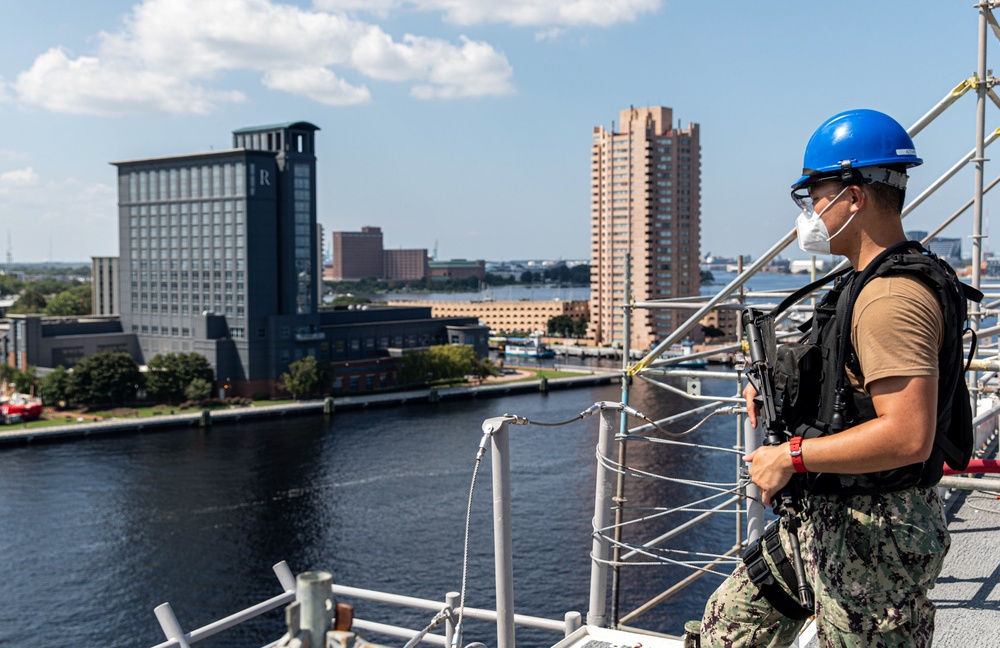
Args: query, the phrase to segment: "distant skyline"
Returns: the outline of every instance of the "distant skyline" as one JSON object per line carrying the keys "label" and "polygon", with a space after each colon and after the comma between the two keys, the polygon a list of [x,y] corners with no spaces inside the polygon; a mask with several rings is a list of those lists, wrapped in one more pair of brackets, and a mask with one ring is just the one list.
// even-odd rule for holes
{"label": "distant skyline", "polygon": [[[640,0],[318,0],[314,2],[169,0],[79,2],[56,0],[39,3],[6,3],[0,35],[0,244],[0,260],[77,262],[118,254],[115,161],[229,149],[233,129],[302,119],[317,125],[319,221],[327,233],[380,226],[388,247],[436,249],[441,259],[588,259],[591,128],[610,125],[624,107],[665,105],[684,126],[698,122],[702,133],[702,254],[758,256],[792,228],[796,212],[787,190],[800,171],[803,146],[816,126],[833,113],[858,106],[884,110],[908,127],[976,70],[978,13],[968,4],[922,0],[879,2],[847,0],[835,6],[779,0],[769,3]],[[914,140],[926,164],[910,173],[912,198],[975,146],[975,96],[971,92]],[[903,223],[907,230],[932,229],[973,194],[973,170],[970,166]],[[965,238],[971,213],[941,235]],[[988,67],[995,68],[1000,45],[990,32]],[[998,125],[996,106],[988,104],[987,131]],[[987,163],[987,182],[998,174],[995,164]],[[987,217],[997,198],[986,196]],[[791,247],[785,257],[804,257]]]}

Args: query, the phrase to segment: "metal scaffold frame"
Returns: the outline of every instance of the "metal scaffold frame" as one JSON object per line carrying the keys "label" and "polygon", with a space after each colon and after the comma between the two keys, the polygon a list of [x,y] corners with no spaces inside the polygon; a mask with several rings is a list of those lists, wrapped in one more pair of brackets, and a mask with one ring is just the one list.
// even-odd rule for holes
{"label": "metal scaffold frame", "polygon": [[[978,66],[976,76],[960,82],[906,131],[913,138],[972,89],[976,97],[975,146],[902,209],[903,219],[969,164],[975,166],[972,197],[944,220],[920,242],[926,244],[972,208],[973,214],[971,285],[985,293],[983,304],[970,304],[970,327],[978,333],[979,345],[969,373],[969,386],[974,402],[976,445],[981,451],[996,434],[999,404],[986,407],[982,396],[998,391],[991,383],[1000,375],[1000,352],[997,341],[1000,326],[979,330],[982,320],[1000,314],[1000,284],[983,284],[983,197],[1000,182],[1000,176],[985,184],[985,151],[1000,135],[1000,126],[986,133],[986,99],[1000,109],[1000,97],[992,90],[996,82],[986,64],[988,30],[1000,41],[1000,26],[993,12],[1000,2],[989,1],[975,5],[979,12]],[[663,359],[663,353],[686,338],[712,309],[743,309],[747,299],[761,296],[745,292],[744,285],[797,239],[794,228],[744,269],[741,256],[737,276],[714,296],[633,302],[630,295],[631,279],[626,277],[625,301],[622,305],[626,326],[623,344],[622,403],[628,405],[630,380],[638,377],[677,394],[690,395],[656,378],[683,377],[691,381],[723,378],[735,381],[737,397],[744,383],[740,367],[730,372],[679,370],[674,365],[717,353],[738,351],[740,343],[706,352]],[[605,619],[604,601],[609,597],[604,583],[596,574],[591,586],[591,609],[587,620],[621,628],[706,573],[698,570],[634,610],[623,614],[618,608],[620,568],[631,554],[619,555],[623,502],[627,497],[624,480],[619,478],[607,505],[614,509],[614,555],[603,564],[612,570],[611,616]],[[687,320],[636,362],[630,364],[628,324],[635,309],[661,309],[694,310]],[[736,499],[736,543],[726,555],[738,555],[745,543],[754,539],[763,528],[763,506],[755,499],[754,485],[743,479],[745,485]],[[741,412],[736,419],[736,450],[747,453],[761,441]],[[637,430],[628,430],[623,413],[617,436],[620,465],[624,465],[627,442]],[[726,406],[731,399],[714,399],[675,418]],[[659,542],[693,526],[690,522],[649,542]],[[747,527],[744,534],[740,512],[746,509]],[[786,295],[776,291],[765,296],[779,300]],[[959,478],[946,478],[944,483],[959,486]],[[595,573],[600,560],[595,539]],[[595,520],[595,538],[603,534]],[[698,523],[716,513],[712,512],[699,517]],[[811,311],[811,306],[801,305],[800,310]],[[742,468],[742,461],[737,461],[737,475]],[[847,265],[846,260],[830,274]],[[603,486],[598,483],[598,497]]]}

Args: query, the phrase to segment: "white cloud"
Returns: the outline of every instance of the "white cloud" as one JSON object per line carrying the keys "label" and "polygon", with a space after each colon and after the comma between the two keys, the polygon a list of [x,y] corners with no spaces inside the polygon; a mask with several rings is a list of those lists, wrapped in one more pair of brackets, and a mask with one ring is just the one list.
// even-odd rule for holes
{"label": "white cloud", "polygon": [[283,91],[298,95],[309,97],[318,102],[330,105],[339,106],[368,103],[372,98],[367,87],[356,87],[339,78],[327,68],[319,67],[277,71],[266,72],[262,80],[263,84],[270,89]]}
{"label": "white cloud", "polygon": [[539,42],[547,40],[557,40],[566,32],[565,28],[559,27],[552,27],[536,32],[535,37],[536,42]]}
{"label": "white cloud", "polygon": [[486,44],[462,37],[463,45],[460,52],[438,52],[435,42],[408,36],[416,49],[421,49],[426,56],[424,61],[428,68],[427,78],[433,83],[413,86],[412,94],[420,99],[435,98],[479,97],[495,94],[498,81],[506,76],[510,69],[506,62],[496,61],[491,55],[492,49]]}
{"label": "white cloud", "polygon": [[488,44],[464,39],[457,45],[444,40],[407,35],[397,42],[379,27],[339,13],[306,10],[268,0],[144,0],[127,16],[120,31],[99,34],[97,53],[75,57],[57,46],[40,55],[12,86],[21,102],[57,112],[96,114],[121,114],[145,112],[206,113],[247,98],[237,90],[223,89],[228,73],[251,71],[260,74],[264,87],[300,95],[328,105],[346,105],[371,101],[370,90],[363,84],[354,85],[343,78],[353,73],[379,81],[414,83],[414,96],[459,97],[509,94],[512,90],[512,70],[505,56]]}
{"label": "white cloud", "polygon": [[112,115],[154,112],[206,114],[215,109],[219,103],[241,101],[245,97],[237,91],[215,91],[193,84],[187,80],[164,71],[136,68],[129,59],[86,57],[70,59],[62,49],[53,48],[37,58],[31,68],[19,75],[15,87],[22,102],[43,107],[53,112]]}
{"label": "white cloud", "polygon": [[378,14],[385,14],[394,9],[414,9],[423,11],[443,13],[446,21],[464,25],[487,23],[503,23],[518,26],[581,26],[588,25],[604,27],[636,20],[640,15],[657,11],[661,5],[661,0],[315,0],[315,7],[330,10],[368,11]]}
{"label": "white cloud", "polygon": [[6,194],[14,189],[36,185],[39,183],[39,177],[32,167],[24,168],[0,173],[0,194]]}

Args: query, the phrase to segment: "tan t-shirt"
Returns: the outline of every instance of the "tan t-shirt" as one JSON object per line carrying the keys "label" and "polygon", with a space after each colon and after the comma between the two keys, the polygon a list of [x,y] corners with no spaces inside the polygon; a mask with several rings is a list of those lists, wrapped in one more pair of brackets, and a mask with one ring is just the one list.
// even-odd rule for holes
{"label": "tan t-shirt", "polygon": [[[864,287],[855,304],[852,321],[852,341],[860,363],[864,382],[863,386],[866,392],[872,382],[881,378],[908,376],[938,376],[938,356],[943,340],[943,313],[934,291],[918,279],[908,274],[874,278]],[[858,380],[848,372],[852,385],[856,388],[861,388]]]}

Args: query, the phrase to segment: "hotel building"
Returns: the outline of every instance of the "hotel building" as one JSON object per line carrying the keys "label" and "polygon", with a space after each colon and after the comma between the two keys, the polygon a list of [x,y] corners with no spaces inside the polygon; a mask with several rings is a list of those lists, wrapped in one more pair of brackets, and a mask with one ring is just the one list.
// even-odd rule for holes
{"label": "hotel building", "polygon": [[309,345],[320,337],[316,298],[320,261],[317,257],[314,134],[319,128],[303,121],[234,131],[232,150],[112,163],[118,168],[122,329],[136,334],[145,361],[158,353],[197,352],[208,357],[219,378],[254,383],[280,374],[288,362],[316,352]]}
{"label": "hotel building", "polygon": [[[694,123],[685,128],[673,127],[672,109],[664,107],[622,109],[617,127],[594,127],[591,154],[591,261],[590,336],[599,345],[623,344],[625,331],[623,308],[626,299],[645,301],[697,296],[700,289],[699,257],[700,237],[700,127]],[[650,349],[691,314],[669,309],[635,309],[632,313],[630,343],[632,349]],[[626,291],[626,277],[630,275],[630,285]]]}

